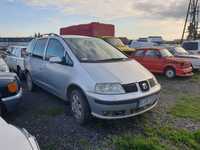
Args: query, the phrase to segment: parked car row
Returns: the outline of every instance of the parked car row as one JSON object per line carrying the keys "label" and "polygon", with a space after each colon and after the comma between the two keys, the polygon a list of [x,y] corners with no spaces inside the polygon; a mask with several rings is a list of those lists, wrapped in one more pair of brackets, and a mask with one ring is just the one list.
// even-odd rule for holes
{"label": "parked car row", "polygon": [[13,112],[17,107],[19,102],[22,95],[22,89],[20,81],[17,75],[14,73],[9,72],[9,68],[5,62],[1,57],[0,59],[0,134],[0,139],[6,139],[4,140],[0,140],[0,144],[2,149],[9,150],[14,150],[12,149],[21,150],[40,150],[40,149],[37,142],[35,138],[24,129],[20,129],[9,124],[3,120],[2,116],[4,117],[6,113],[11,112]]}
{"label": "parked car row", "polygon": [[159,48],[144,48],[142,49],[138,49],[130,55],[130,58],[134,58],[149,70],[154,73],[164,74],[165,76],[169,78],[173,78],[176,76],[186,77],[187,76],[191,76],[193,75],[191,63],[188,61],[187,60],[175,57],[167,50],[169,49]]}

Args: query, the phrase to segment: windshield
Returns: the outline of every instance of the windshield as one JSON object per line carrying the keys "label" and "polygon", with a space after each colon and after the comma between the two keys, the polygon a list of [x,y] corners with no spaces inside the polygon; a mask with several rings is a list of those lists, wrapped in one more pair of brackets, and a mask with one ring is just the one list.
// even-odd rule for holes
{"label": "windshield", "polygon": [[169,52],[170,51],[166,49],[162,49],[161,51],[160,49],[160,52],[163,58],[164,57],[172,57],[173,55]]}
{"label": "windshield", "polygon": [[124,60],[128,58],[118,50],[109,44],[104,41],[100,39],[94,38],[65,38],[65,40],[68,45],[71,49],[75,56],[82,62],[89,62],[108,61],[114,61]]}
{"label": "windshield", "polygon": [[176,53],[181,54],[187,55],[188,53],[184,48],[180,47],[176,47],[175,49]]}
{"label": "windshield", "polygon": [[116,38],[105,38],[104,40],[108,42],[110,44],[114,46],[125,46],[121,40]]}

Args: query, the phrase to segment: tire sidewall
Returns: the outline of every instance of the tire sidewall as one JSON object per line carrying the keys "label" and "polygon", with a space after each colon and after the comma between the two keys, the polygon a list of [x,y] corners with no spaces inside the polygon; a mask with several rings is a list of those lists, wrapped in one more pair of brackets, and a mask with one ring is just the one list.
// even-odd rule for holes
{"label": "tire sidewall", "polygon": [[31,91],[29,92],[33,91],[33,85],[34,87],[33,83],[32,78],[29,72],[28,74],[27,72],[26,77],[26,82],[28,91]]}
{"label": "tire sidewall", "polygon": [[[82,91],[75,89],[76,90],[72,90],[70,94],[70,106],[71,112],[76,121],[77,122],[81,125],[82,125],[88,122],[88,121],[90,117],[89,106],[87,102],[87,100],[82,92]],[[76,118],[74,113],[72,109],[72,103],[74,94],[75,95],[79,97],[79,101],[81,105],[82,109],[81,114],[81,118]]]}
{"label": "tire sidewall", "polygon": [[[174,78],[176,75],[176,73],[174,69],[172,68],[167,68],[165,71],[165,76],[170,79]],[[170,71],[174,74],[170,76],[169,76],[168,72],[170,72]]]}

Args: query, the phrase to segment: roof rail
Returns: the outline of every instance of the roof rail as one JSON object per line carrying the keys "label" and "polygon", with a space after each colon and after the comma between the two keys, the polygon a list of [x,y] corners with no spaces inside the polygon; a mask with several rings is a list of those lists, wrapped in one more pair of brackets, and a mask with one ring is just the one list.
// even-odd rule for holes
{"label": "roof rail", "polygon": [[39,38],[47,36],[55,36],[59,37],[59,35],[54,33],[48,33],[46,34],[42,34],[38,36]]}

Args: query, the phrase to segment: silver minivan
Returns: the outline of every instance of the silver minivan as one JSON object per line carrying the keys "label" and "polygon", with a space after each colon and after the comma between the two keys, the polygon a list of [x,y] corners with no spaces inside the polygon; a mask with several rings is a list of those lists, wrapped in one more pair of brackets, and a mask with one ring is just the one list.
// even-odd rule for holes
{"label": "silver minivan", "polygon": [[130,117],[138,115],[150,110],[155,107],[159,99],[159,94],[161,87],[154,76],[150,72],[137,62],[135,60],[129,59],[123,54],[115,48],[101,39],[82,36],[60,36],[53,34],[34,39],[30,44],[27,50],[28,54],[25,60],[26,76],[28,88],[31,92],[36,85],[61,98],[62,99],[70,102],[71,110],[74,117],[78,123],[83,124],[87,122],[90,118],[92,116],[103,119],[118,119]]}

